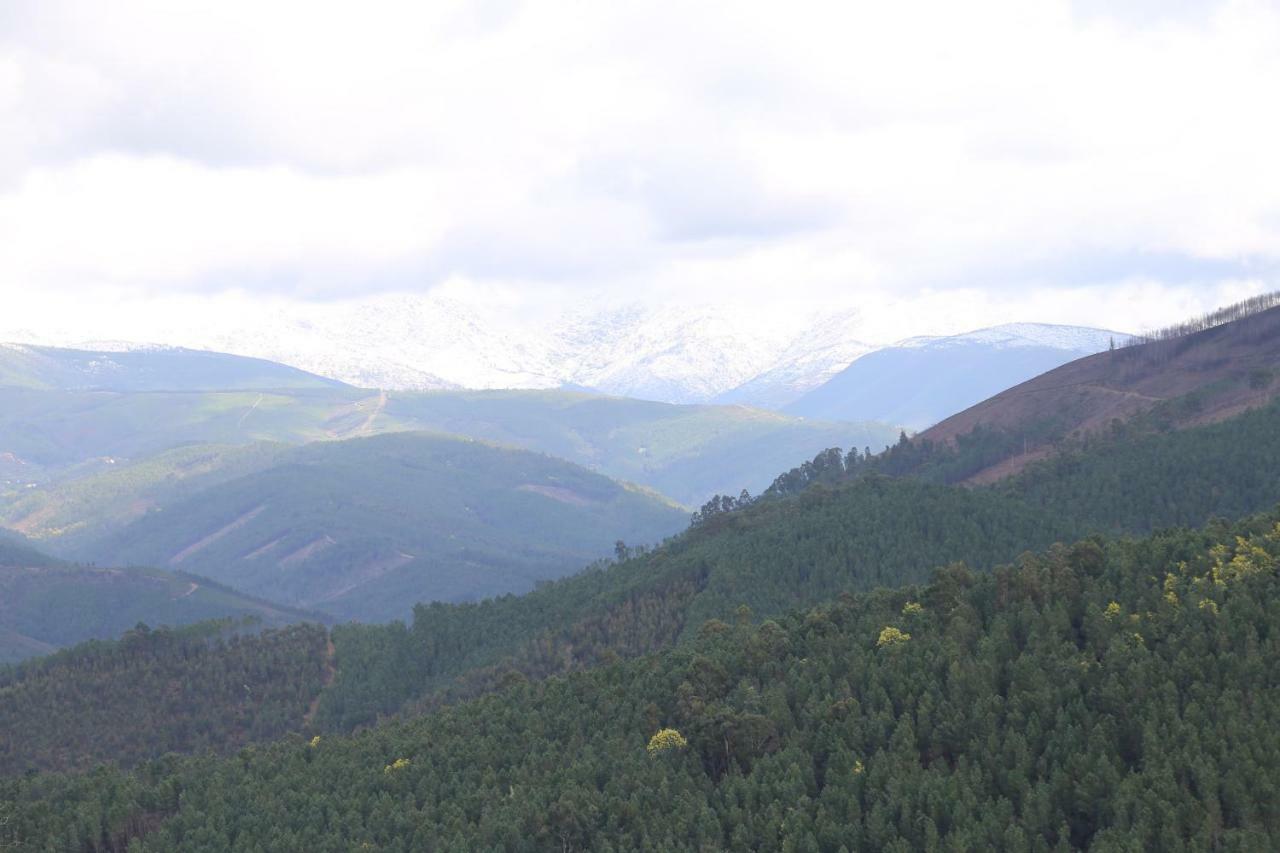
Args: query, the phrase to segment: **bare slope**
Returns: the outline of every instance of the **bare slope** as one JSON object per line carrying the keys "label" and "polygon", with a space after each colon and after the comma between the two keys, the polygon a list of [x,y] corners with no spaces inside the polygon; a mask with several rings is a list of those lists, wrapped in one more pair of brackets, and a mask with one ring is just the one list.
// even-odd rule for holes
{"label": "bare slope", "polygon": [[979,428],[998,431],[1015,437],[1012,453],[970,476],[970,482],[990,482],[1023,469],[1029,462],[1048,456],[1062,439],[1094,433],[1143,415],[1158,420],[1160,425],[1175,428],[1218,422],[1268,402],[1280,392],[1280,306],[1201,331],[1104,352],[1074,361],[1002,392],[943,421],[917,436],[917,441],[953,445]]}

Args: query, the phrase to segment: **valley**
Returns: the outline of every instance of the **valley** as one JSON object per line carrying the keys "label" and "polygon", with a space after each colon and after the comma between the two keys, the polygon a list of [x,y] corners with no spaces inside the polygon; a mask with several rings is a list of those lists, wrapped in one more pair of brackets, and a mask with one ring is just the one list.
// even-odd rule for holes
{"label": "valley", "polygon": [[1280,850],[1280,189],[1274,164],[1280,144],[1280,3],[1249,0],[842,3],[264,2],[9,0],[0,19],[0,853],[1262,853]]}
{"label": "valley", "polygon": [[[1280,366],[1272,308],[1085,358],[1019,386],[878,453],[833,447],[776,476],[759,494],[712,498],[694,515],[658,494],[516,444],[539,441],[571,448],[584,436],[616,436],[661,405],[552,392],[393,392],[352,405],[357,437],[304,443],[195,444],[29,490],[8,506],[19,530],[68,558],[160,569],[100,569],[42,555],[16,533],[4,542],[0,646],[12,661],[92,637],[118,636],[136,612],[186,628],[154,630],[139,624],[114,643],[88,642],[0,673],[13,738],[0,743],[14,833],[82,834],[37,804],[56,794],[101,817],[102,839],[157,851],[199,836],[218,850],[226,832],[258,834],[237,816],[281,809],[291,790],[348,818],[316,839],[385,843],[406,833],[394,818],[350,812],[407,780],[450,800],[482,779],[529,791],[531,800],[446,826],[415,802],[405,807],[432,836],[514,849],[517,826],[540,846],[566,837],[587,849],[607,839],[663,838],[673,850],[749,832],[786,835],[789,821],[733,805],[730,790],[768,799],[801,767],[800,836],[819,845],[851,831],[866,844],[913,846],[932,838],[918,814],[944,815],[949,835],[975,845],[1016,846],[1031,837],[1074,849],[1118,838],[1163,839],[1168,823],[1121,820],[1107,808],[1079,806],[1091,783],[1075,772],[1082,762],[1133,802],[1150,802],[1160,753],[1146,730],[1205,731],[1205,720],[1176,712],[1188,700],[1142,687],[1177,679],[1234,732],[1261,731],[1278,706],[1269,687],[1243,708],[1225,686],[1266,671],[1269,642],[1249,644],[1270,621],[1280,551],[1280,402],[1259,376]],[[1178,838],[1230,837],[1246,847],[1267,833],[1253,794],[1210,802],[1188,786],[1171,786],[1157,800],[1186,813]],[[958,762],[984,769],[968,789],[998,800],[1011,784],[1020,804],[996,821],[1000,806],[906,804],[906,822],[879,813],[880,795],[904,778],[945,791],[958,784]],[[681,805],[661,825],[631,809],[637,796],[591,782],[608,765],[631,784],[681,786]],[[707,412],[677,410],[692,423],[665,422],[675,443],[650,438],[655,457],[676,464],[698,442]],[[1184,741],[1178,761],[1238,761],[1258,744],[1246,736]],[[97,606],[123,595],[82,637],[32,631],[72,606]],[[447,434],[369,429],[409,419],[490,431],[502,444]],[[116,721],[140,703],[165,710],[145,740],[123,738]],[[311,846],[314,831],[280,813],[269,832],[284,847]],[[38,715],[43,696],[88,696],[96,702],[53,719]],[[216,671],[203,705],[168,676]],[[1053,716],[1057,731],[1104,727],[1087,749],[1038,725]],[[569,774],[546,775],[548,755],[573,750]],[[105,759],[113,768],[83,784],[74,771]],[[1270,761],[1250,769],[1259,793],[1273,783]],[[175,787],[200,792],[197,804],[164,800]],[[1133,724],[1107,728],[1119,703]],[[22,767],[57,772],[17,780]],[[833,797],[857,810],[837,819]],[[1107,380],[1059,382],[1054,373]]]}

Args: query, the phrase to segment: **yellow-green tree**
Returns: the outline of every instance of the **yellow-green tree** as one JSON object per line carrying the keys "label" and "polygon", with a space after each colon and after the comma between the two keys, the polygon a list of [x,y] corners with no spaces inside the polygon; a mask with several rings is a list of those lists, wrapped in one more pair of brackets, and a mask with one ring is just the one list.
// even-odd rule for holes
{"label": "yellow-green tree", "polygon": [[684,749],[687,745],[687,741],[677,730],[670,728],[664,728],[655,733],[651,738],[646,749],[651,756],[671,749]]}
{"label": "yellow-green tree", "polygon": [[912,635],[892,626],[886,626],[880,633],[877,642],[877,648],[888,647],[902,644],[910,640]]}

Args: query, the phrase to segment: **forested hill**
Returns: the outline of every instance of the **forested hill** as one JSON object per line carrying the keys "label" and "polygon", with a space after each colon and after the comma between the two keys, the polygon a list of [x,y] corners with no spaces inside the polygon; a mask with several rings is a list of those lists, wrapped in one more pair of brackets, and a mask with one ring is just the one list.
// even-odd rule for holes
{"label": "forested hill", "polygon": [[40,494],[30,484],[65,483],[94,472],[117,471],[180,446],[194,444],[243,445],[260,441],[298,443],[407,431],[449,433],[553,455],[615,478],[648,486],[686,505],[699,504],[716,491],[761,490],[778,471],[833,444],[882,447],[898,434],[894,426],[876,423],[824,423],[736,406],[684,406],[557,391],[390,393],[344,386],[269,388],[264,390],[140,391],[55,390],[7,386],[0,376],[0,509],[8,502],[10,485],[28,505]]}
{"label": "forested hill", "polygon": [[1173,531],[1139,542],[1087,542],[1031,555],[986,574],[951,565],[922,586],[877,591],[755,625],[748,619],[702,623],[688,646],[542,683],[518,682],[484,699],[348,737],[295,738],[228,759],[166,759],[129,775],[109,768],[87,776],[36,776],[0,781],[0,840],[24,850],[384,850],[757,850],[766,851],[933,850],[1267,850],[1280,848],[1280,646],[1280,515],[1271,514],[1236,525],[1216,524],[1201,532]]}
{"label": "forested hill", "polygon": [[[1018,474],[975,490],[1005,495],[1103,532],[1143,532],[1172,524],[1197,525],[1213,514],[1238,516],[1261,509],[1280,498],[1280,399],[1226,420],[1180,431],[1145,418],[1113,425],[1108,431],[1061,444],[1054,455],[1028,465]],[[812,487],[833,488],[866,476],[886,476],[942,484],[958,482],[1001,452],[1006,443],[1000,434],[982,430],[962,440],[957,448],[913,442],[905,438],[883,454],[867,456],[853,449],[846,455],[834,447],[778,477],[763,497],[767,499],[799,494]],[[705,505],[697,517],[711,518],[742,502],[719,497]]]}
{"label": "forested hill", "polygon": [[685,525],[687,512],[654,494],[545,455],[455,437],[420,433],[397,433],[337,442],[319,442],[270,456],[265,467],[236,478],[192,490],[129,523],[79,543],[71,556],[104,564],[156,565],[204,574],[246,592],[347,618],[376,621],[408,616],[414,601],[455,601],[531,589],[537,581],[563,576],[613,552],[617,541],[656,542]]}
{"label": "forested hill", "polygon": [[0,566],[17,566],[44,567],[59,564],[58,560],[37,550],[16,534],[0,529]]}
{"label": "forested hill", "polygon": [[1143,342],[1077,360],[1016,386],[947,419],[914,437],[915,445],[966,449],[980,444],[986,453],[981,466],[965,472],[967,482],[993,482],[1053,453],[1060,442],[1110,430],[1113,423],[1143,420],[1177,428],[1217,422],[1263,404],[1280,394],[1280,293],[1237,304],[1204,318],[1150,336]]}
{"label": "forested hill", "polygon": [[281,626],[296,622],[326,618],[313,613],[283,607],[230,590],[203,577],[154,569],[132,568],[103,568],[65,563],[22,545],[0,538],[0,664],[18,661],[91,639],[112,639],[139,624],[180,626],[211,619],[253,617],[267,626]]}
{"label": "forested hill", "polygon": [[460,606],[418,606],[411,626],[337,628],[339,675],[322,699],[320,721],[340,729],[368,722],[416,695],[450,686],[464,696],[502,682],[510,670],[535,677],[659,649],[686,636],[707,618],[729,619],[745,603],[759,617],[819,603],[841,592],[922,581],[937,566],[961,559],[977,571],[1014,558],[1023,551],[1099,533],[1139,533],[1173,525],[1199,525],[1215,515],[1237,517],[1280,504],[1280,402],[1221,423],[1182,431],[1116,435],[1035,467],[998,488],[974,489],[847,471],[840,453],[827,453],[781,480],[803,484],[734,509],[705,508],[696,527],[654,552],[638,555],[614,567],[593,569],[525,595]]}
{"label": "forested hill", "polygon": [[245,743],[278,737],[304,727],[310,707],[328,676],[327,633],[322,626],[304,624],[263,631],[259,620],[220,620],[174,630],[137,626],[115,642],[92,641],[32,662],[0,670],[0,776],[35,769],[88,769],[107,761],[127,766],[171,752],[229,751]]}
{"label": "forested hill", "polygon": [[[336,679],[320,693],[313,726],[341,732],[420,702],[434,709],[442,698],[460,699],[493,690],[516,679],[543,677],[657,651],[694,636],[708,618],[733,622],[744,604],[756,620],[826,601],[842,592],[923,581],[937,567],[961,559],[977,572],[1057,541],[1071,541],[1099,530],[1136,531],[1173,524],[1198,524],[1214,514],[1236,516],[1280,502],[1280,404],[1218,424],[1182,431],[1116,435],[1030,469],[997,489],[974,490],[882,476],[832,477],[830,453],[803,469],[814,479],[802,492],[755,501],[740,509],[705,515],[697,526],[657,550],[633,549],[620,564],[596,567],[523,596],[508,596],[471,605],[420,605],[410,626],[343,626],[334,630]],[[164,597],[171,607],[199,601],[196,595],[175,599],[183,582],[167,575],[175,589]],[[107,609],[114,615],[149,621],[158,621],[129,609],[131,598]],[[76,626],[77,620],[60,616],[48,622]]]}

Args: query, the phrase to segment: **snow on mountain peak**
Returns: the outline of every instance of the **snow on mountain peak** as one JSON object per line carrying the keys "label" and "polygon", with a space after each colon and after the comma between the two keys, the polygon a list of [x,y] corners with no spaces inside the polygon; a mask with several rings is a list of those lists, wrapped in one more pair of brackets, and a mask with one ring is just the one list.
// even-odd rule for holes
{"label": "snow on mountain peak", "polygon": [[1038,323],[1010,323],[950,336],[926,336],[910,338],[898,342],[893,346],[903,348],[938,347],[980,344],[1001,348],[1018,347],[1044,347],[1085,354],[1095,353],[1109,348],[1113,341],[1118,347],[1131,337],[1127,334],[1094,328]]}
{"label": "snow on mountain peak", "polygon": [[[879,348],[865,341],[868,320],[857,310],[767,311],[754,304],[695,305],[668,303],[577,304],[555,313],[540,305],[536,319],[511,306],[434,292],[421,295],[391,294],[357,301],[309,303],[275,303],[175,314],[162,343],[144,344],[98,341],[85,346],[82,336],[52,333],[30,342],[111,351],[175,345],[267,359],[359,386],[409,390],[585,387],[611,394],[682,403],[713,402],[780,408],[826,382],[862,356]],[[946,337],[917,337],[898,342],[898,348],[983,344],[999,348],[1041,346],[1081,353],[1102,350],[1129,337],[1101,330],[1036,323],[1013,323]]]}

